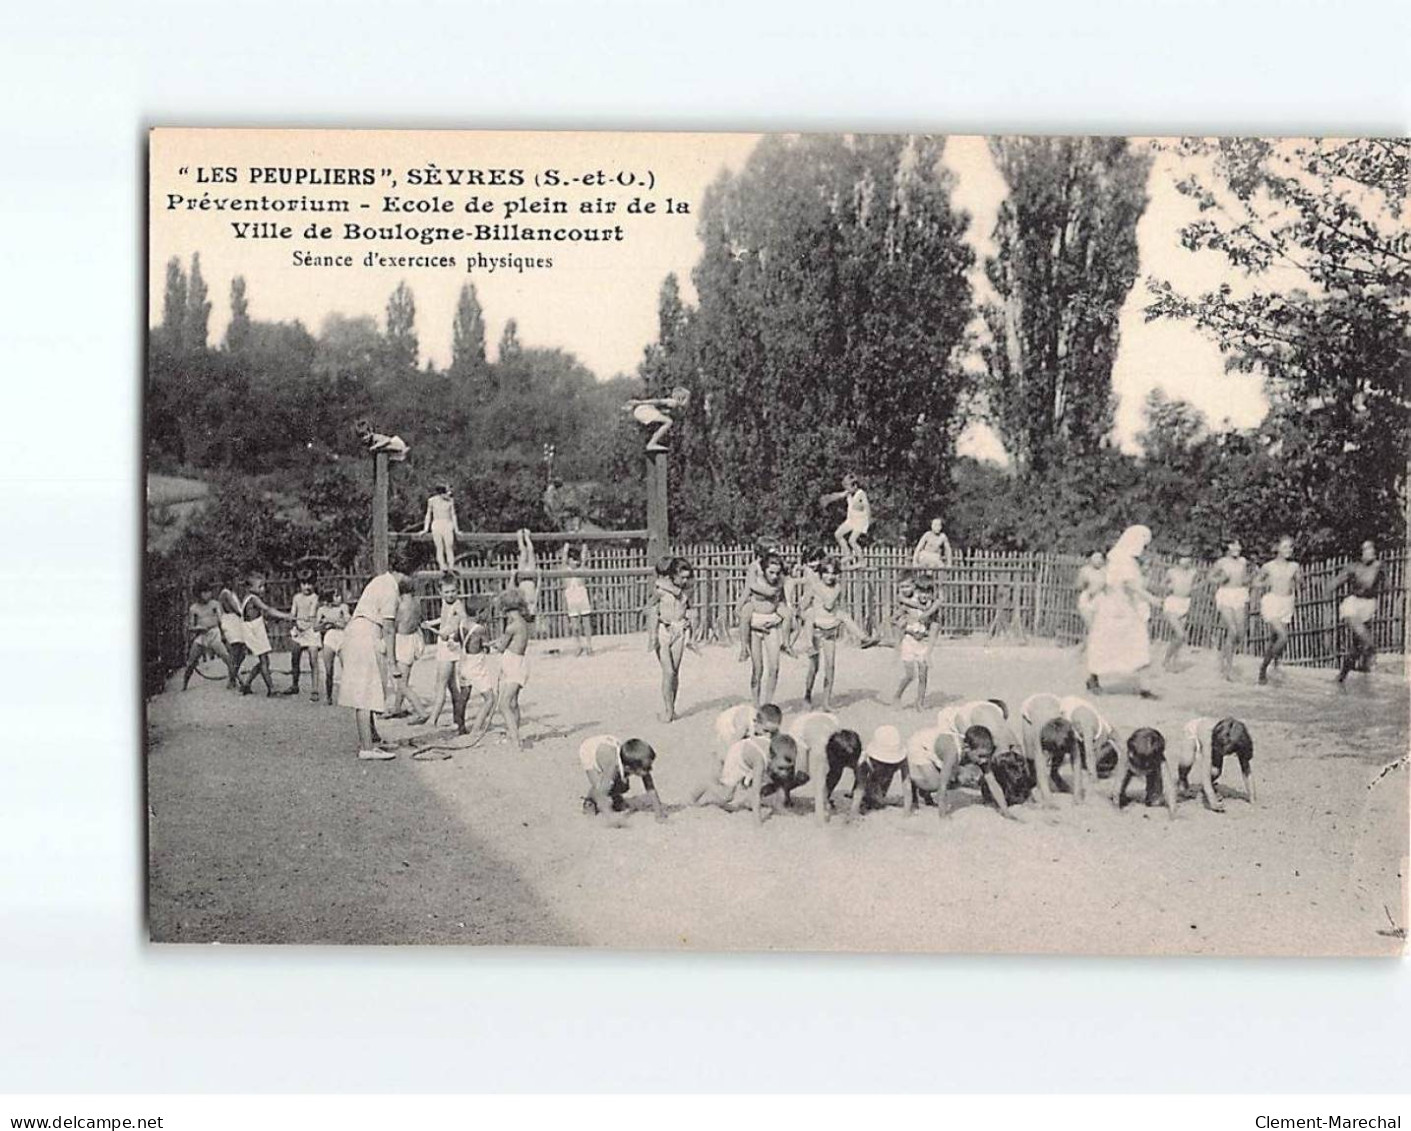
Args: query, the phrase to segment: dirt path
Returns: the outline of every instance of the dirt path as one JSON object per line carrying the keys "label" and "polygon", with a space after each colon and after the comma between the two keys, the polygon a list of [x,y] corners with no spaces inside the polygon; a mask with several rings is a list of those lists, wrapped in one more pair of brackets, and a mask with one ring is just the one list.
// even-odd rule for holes
{"label": "dirt path", "polygon": [[[174,941],[573,943],[614,947],[1162,953],[1391,954],[1399,951],[1387,913],[1401,925],[1408,791],[1405,769],[1372,779],[1407,748],[1406,693],[1398,675],[1380,674],[1340,696],[1327,672],[1295,672],[1277,689],[1221,683],[1208,654],[1191,671],[1162,680],[1160,703],[1114,694],[1101,704],[1117,726],[1156,725],[1172,742],[1192,714],[1236,714],[1255,734],[1260,806],[1232,796],[1223,815],[1186,801],[1176,821],[1136,804],[1120,814],[1103,798],[1007,823],[967,794],[945,828],[930,809],[906,820],[899,808],[819,829],[800,813],[756,824],[748,813],[677,809],[662,826],[640,813],[619,829],[581,816],[577,744],[592,732],[647,738],[660,752],[658,782],[666,802],[679,804],[711,767],[710,730],[716,711],[741,699],[748,673],[723,647],[685,657],[680,721],[668,727],[655,722],[657,671],[640,638],[607,640],[593,659],[539,653],[524,700],[531,748],[519,756],[495,741],[442,762],[359,763],[351,756],[351,713],[294,699],[232,696],[213,682],[158,696],[150,707],[151,919],[153,938]],[[960,696],[996,695],[1016,704],[1033,691],[1079,692],[1083,675],[1072,651],[948,644],[936,653],[931,707]],[[892,652],[840,652],[840,715],[865,736],[883,721],[918,730],[924,717],[882,706],[873,690],[891,683]],[[800,709],[801,666],[786,660],[779,698],[787,713]]]}

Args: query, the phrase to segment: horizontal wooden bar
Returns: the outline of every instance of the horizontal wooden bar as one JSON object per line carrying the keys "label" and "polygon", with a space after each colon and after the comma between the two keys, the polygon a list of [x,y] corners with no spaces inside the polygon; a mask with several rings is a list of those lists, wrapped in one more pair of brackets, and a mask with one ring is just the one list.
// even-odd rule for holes
{"label": "horizontal wooden bar", "polygon": [[[645,529],[635,530],[567,532],[530,532],[530,538],[536,542],[595,542],[636,540],[643,541],[649,536]],[[484,545],[518,541],[518,532],[476,532],[460,532],[456,537],[457,544]],[[390,536],[395,540],[418,542],[431,542],[431,534],[417,531],[393,531]]]}

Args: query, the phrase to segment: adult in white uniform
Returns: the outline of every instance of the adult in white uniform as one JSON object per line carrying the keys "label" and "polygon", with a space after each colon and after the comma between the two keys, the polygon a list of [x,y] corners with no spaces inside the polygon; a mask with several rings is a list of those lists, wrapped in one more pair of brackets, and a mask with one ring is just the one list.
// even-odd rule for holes
{"label": "adult in white uniform", "polygon": [[400,593],[407,582],[406,575],[390,569],[371,580],[363,590],[345,632],[340,652],[343,669],[338,694],[338,705],[354,709],[358,735],[358,757],[363,760],[383,760],[395,757],[395,752],[378,748],[373,715],[385,711],[385,690],[387,654],[395,639],[397,606]]}
{"label": "adult in white uniform", "polygon": [[1127,528],[1108,553],[1104,585],[1094,604],[1094,615],[1086,651],[1088,672],[1087,689],[1094,693],[1101,693],[1101,679],[1105,677],[1136,677],[1141,697],[1151,699],[1157,698],[1147,685],[1147,673],[1151,660],[1148,626],[1151,606],[1160,602],[1146,588],[1139,560],[1151,541],[1151,531],[1144,525],[1135,525]]}

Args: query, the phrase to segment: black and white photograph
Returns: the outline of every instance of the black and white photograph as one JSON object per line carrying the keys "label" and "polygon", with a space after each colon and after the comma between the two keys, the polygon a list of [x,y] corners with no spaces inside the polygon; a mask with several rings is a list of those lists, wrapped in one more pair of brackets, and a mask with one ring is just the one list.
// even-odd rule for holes
{"label": "black and white photograph", "polygon": [[1407,557],[1411,261],[1407,139],[238,129],[157,127],[148,135],[141,641],[148,933],[154,943],[523,945],[655,950],[1190,956],[1401,956],[1405,944],[1408,837]]}

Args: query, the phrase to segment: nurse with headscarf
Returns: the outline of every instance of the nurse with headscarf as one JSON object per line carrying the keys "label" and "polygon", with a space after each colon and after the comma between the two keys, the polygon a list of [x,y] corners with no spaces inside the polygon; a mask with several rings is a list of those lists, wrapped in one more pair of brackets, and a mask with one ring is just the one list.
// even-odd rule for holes
{"label": "nurse with headscarf", "polygon": [[1146,676],[1151,660],[1148,625],[1151,607],[1160,601],[1146,589],[1139,559],[1149,545],[1152,535],[1147,526],[1135,525],[1127,528],[1108,553],[1104,586],[1094,602],[1093,621],[1087,644],[1088,691],[1100,694],[1102,677],[1136,678],[1141,698],[1157,698],[1147,685]]}

